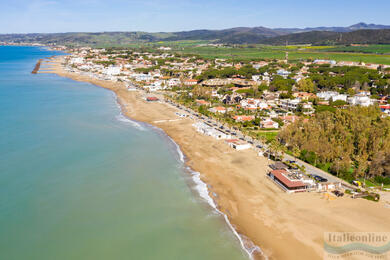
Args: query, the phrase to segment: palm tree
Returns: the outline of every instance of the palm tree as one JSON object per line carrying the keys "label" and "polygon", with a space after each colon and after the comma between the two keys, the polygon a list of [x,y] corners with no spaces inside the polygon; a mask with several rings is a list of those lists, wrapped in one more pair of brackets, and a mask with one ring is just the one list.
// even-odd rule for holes
{"label": "palm tree", "polygon": [[285,150],[286,152],[286,147],[280,143],[280,142],[275,139],[273,140],[272,140],[269,146],[269,149],[270,151],[273,155],[275,159],[276,160],[281,157],[283,157]]}

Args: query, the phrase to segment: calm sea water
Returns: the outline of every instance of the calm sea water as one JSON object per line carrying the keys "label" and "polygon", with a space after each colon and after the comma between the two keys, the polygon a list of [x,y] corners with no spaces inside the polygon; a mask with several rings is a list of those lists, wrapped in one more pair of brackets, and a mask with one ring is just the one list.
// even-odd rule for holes
{"label": "calm sea water", "polygon": [[0,258],[4,260],[110,259],[248,259],[241,249],[238,241],[221,217],[213,211],[198,195],[190,175],[184,171],[175,146],[162,133],[128,120],[121,116],[112,92],[94,86],[47,74],[30,75],[37,59],[50,56],[57,53],[34,47],[0,47]]}

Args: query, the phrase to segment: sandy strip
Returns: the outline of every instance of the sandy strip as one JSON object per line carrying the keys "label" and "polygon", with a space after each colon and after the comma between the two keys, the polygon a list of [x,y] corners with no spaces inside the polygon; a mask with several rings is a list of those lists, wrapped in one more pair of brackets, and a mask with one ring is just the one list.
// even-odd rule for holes
{"label": "sandy strip", "polygon": [[52,73],[79,81],[88,82],[114,91],[118,97],[125,115],[133,119],[154,125],[164,130],[180,147],[187,159],[187,165],[201,174],[201,179],[209,185],[212,196],[218,205],[219,210],[225,213],[237,231],[247,237],[262,249],[270,259],[323,259],[323,238],[324,232],[335,231],[341,232],[346,231],[372,232],[377,231],[390,231],[390,209],[385,207],[383,202],[376,203],[361,199],[353,199],[346,197],[330,200],[317,193],[286,194],[265,176],[267,169],[268,162],[266,158],[258,157],[253,150],[237,151],[230,148],[223,142],[197,133],[192,125],[194,121],[190,119],[177,120],[176,109],[172,106],[161,103],[146,102],[139,91],[127,91],[122,83],[102,81],[64,71],[59,60],[52,63]]}

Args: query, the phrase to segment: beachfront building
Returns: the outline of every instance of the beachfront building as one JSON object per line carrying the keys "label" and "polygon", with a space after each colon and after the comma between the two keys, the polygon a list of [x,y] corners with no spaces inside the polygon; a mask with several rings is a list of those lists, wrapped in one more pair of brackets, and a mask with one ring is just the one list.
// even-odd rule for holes
{"label": "beachfront building", "polygon": [[252,145],[242,140],[236,139],[227,139],[226,142],[228,145],[234,149],[239,150],[243,150],[250,149]]}
{"label": "beachfront building", "polygon": [[276,169],[278,170],[273,170],[268,173],[267,176],[272,180],[281,188],[287,193],[304,192],[311,188],[314,185],[314,181],[310,179],[305,179],[301,174],[293,173],[283,169]]}
{"label": "beachfront building", "polygon": [[223,139],[227,139],[231,138],[231,135],[228,133],[220,129],[217,129],[210,125],[206,123],[200,122],[198,122],[194,124],[193,125],[198,132],[208,136],[210,136],[218,140]]}

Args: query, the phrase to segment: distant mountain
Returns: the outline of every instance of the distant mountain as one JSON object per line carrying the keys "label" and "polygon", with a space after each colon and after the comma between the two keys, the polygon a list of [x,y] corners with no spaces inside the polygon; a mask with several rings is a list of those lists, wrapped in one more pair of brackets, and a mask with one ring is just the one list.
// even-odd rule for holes
{"label": "distant mountain", "polygon": [[390,29],[390,25],[386,25],[368,24],[362,22],[350,26],[344,27],[309,27],[301,29],[302,28],[276,28],[272,30],[274,30],[285,34],[296,33],[315,31],[321,31],[342,32],[351,32],[356,30],[369,29],[367,30],[384,29]]}
{"label": "distant mountain", "polygon": [[199,30],[189,31],[175,32],[173,36],[166,39],[171,41],[178,40],[219,40],[220,42],[233,43],[237,43],[256,42],[263,39],[278,36],[286,34],[278,31],[264,27],[237,27],[235,28],[220,30]]}
{"label": "distant mountain", "polygon": [[359,30],[348,32],[317,31],[313,31],[300,33],[296,33],[264,39],[259,43],[265,44],[276,45],[293,44],[291,45],[302,44],[327,45],[330,44],[342,45],[355,44],[390,44],[390,29],[378,29],[374,30],[370,29],[364,30]]}
{"label": "distant mountain", "polygon": [[264,27],[239,27],[221,30],[198,30],[175,32],[162,32],[158,33],[138,32],[110,32],[88,33],[65,33],[43,34],[8,34],[0,35],[0,42],[34,43],[68,45],[123,46],[136,43],[164,41],[191,40],[204,40],[228,44],[252,44],[256,43],[273,44],[285,44],[287,40],[291,44],[324,44],[329,42],[337,44],[360,43],[388,43],[388,34],[386,30],[390,30],[390,26],[361,23],[345,27],[324,27],[306,28],[302,29],[298,28],[278,28],[272,29]]}

